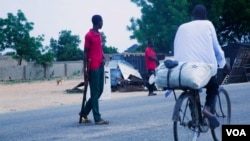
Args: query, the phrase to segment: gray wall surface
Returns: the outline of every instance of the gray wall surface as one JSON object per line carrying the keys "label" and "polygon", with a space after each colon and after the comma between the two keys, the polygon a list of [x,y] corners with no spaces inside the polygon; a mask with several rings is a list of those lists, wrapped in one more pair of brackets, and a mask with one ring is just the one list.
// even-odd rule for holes
{"label": "gray wall surface", "polygon": [[38,65],[33,62],[28,62],[27,64],[23,65],[17,65],[17,63],[12,60],[10,60],[8,64],[5,58],[4,62],[0,55],[0,81],[7,80],[30,80],[34,79],[53,78],[66,77],[78,75],[82,75],[82,71],[83,65],[82,61],[75,61],[57,62],[53,63],[53,66],[46,68],[40,65]]}
{"label": "gray wall surface", "polygon": [[[76,61],[72,61],[54,62],[53,65],[47,68],[43,68],[43,66],[35,64],[34,62],[27,62],[23,61],[22,65],[17,65],[17,61],[13,59],[9,56],[4,56],[0,55],[0,81],[9,80],[24,80],[43,79],[58,78],[62,77],[79,76],[83,75],[82,71],[83,67],[83,63],[82,60]],[[145,62],[144,53],[124,53],[126,54],[122,54],[125,60],[135,67],[134,68],[138,70],[144,79],[146,74]],[[107,62],[111,60],[112,54],[105,54],[105,61]],[[160,60],[164,59],[165,55],[163,54],[159,54],[158,57]]]}

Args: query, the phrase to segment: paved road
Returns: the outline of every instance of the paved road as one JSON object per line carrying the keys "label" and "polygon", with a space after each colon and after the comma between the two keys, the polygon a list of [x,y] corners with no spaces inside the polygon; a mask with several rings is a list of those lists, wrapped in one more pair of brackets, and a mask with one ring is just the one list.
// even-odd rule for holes
{"label": "paved road", "polygon": [[[64,105],[57,107],[51,107],[44,109],[35,110],[11,113],[0,114],[0,141],[78,141],[155,141],[173,141],[173,131],[171,118],[175,100],[173,94],[165,98],[162,91],[156,96],[149,97],[147,96],[141,96],[118,99],[105,100],[100,102],[100,108],[103,118],[110,120],[110,124],[106,125],[82,124],[78,124],[78,113],[80,109],[80,104],[70,105]],[[224,85],[230,94],[232,106],[232,124],[250,124],[250,102],[249,104],[250,96],[249,92],[250,90],[250,83],[242,83],[240,84]],[[200,140],[203,141],[211,141],[212,139],[209,131],[208,133],[202,134]],[[92,118],[92,113],[89,118]]]}

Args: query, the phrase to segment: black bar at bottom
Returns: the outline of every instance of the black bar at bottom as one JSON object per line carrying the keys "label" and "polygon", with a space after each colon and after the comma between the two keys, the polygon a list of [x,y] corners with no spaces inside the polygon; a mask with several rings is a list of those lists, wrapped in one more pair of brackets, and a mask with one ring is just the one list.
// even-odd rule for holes
{"label": "black bar at bottom", "polygon": [[250,124],[248,125],[222,125],[222,141],[229,141],[230,139],[241,141],[249,141],[250,133]]}

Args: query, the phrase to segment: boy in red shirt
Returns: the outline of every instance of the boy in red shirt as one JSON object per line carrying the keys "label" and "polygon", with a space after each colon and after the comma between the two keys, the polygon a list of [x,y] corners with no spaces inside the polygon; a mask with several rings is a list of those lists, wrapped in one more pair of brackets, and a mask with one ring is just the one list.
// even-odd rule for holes
{"label": "boy in red shirt", "polygon": [[102,18],[100,15],[93,15],[92,20],[93,28],[89,30],[89,32],[85,35],[84,52],[83,58],[84,64],[84,76],[85,82],[89,81],[90,91],[90,97],[88,101],[87,101],[82,113],[84,123],[85,122],[90,122],[90,121],[87,117],[87,116],[90,112],[92,110],[95,123],[95,124],[100,125],[106,124],[110,123],[108,121],[101,118],[101,115],[99,111],[99,99],[103,91],[104,85],[104,66],[105,62],[104,57],[102,45],[102,37],[100,32],[99,31],[102,27],[103,23]]}
{"label": "boy in red shirt", "polygon": [[[156,70],[158,60],[155,52],[153,48],[153,43],[151,39],[150,38],[147,42],[147,46],[145,50],[145,58],[146,64],[147,74],[147,78],[148,82],[151,75],[155,75],[155,68]],[[148,92],[148,96],[152,96],[157,95],[157,94],[153,92],[155,87],[155,83],[148,83],[147,85],[149,93]]]}

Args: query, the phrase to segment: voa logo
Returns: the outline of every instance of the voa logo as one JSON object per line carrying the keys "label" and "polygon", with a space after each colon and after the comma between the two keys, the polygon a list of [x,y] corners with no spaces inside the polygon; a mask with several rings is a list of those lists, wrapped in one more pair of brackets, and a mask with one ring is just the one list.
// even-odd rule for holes
{"label": "voa logo", "polygon": [[228,136],[246,136],[246,133],[244,129],[226,129],[226,132]]}

